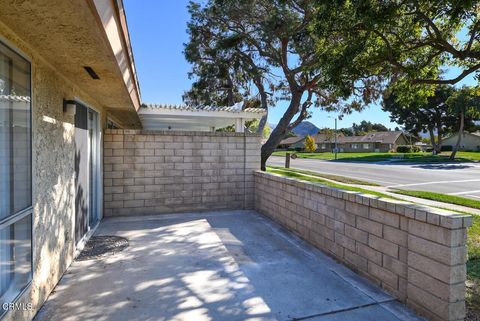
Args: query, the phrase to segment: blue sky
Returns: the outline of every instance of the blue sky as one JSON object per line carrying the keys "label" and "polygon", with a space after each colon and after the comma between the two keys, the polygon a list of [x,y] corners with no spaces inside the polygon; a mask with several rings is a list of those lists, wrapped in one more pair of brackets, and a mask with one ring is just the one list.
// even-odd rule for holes
{"label": "blue sky", "polygon": [[[183,54],[183,44],[188,41],[186,26],[189,16],[186,8],[188,0],[161,1],[156,0],[124,0],[128,23],[142,95],[142,101],[146,103],[182,104],[182,93],[190,88],[191,80],[187,79],[190,66],[185,60]],[[389,115],[381,110],[380,106],[373,106],[363,111],[344,116],[338,125],[340,127],[351,127],[352,123],[358,123],[363,120],[382,123],[392,129],[398,125],[390,122]],[[333,126],[335,114],[325,112],[314,107],[312,118],[308,120],[320,128]],[[269,110],[269,123],[277,123],[286,108],[286,102],[282,102]],[[462,84],[473,83],[473,77],[468,77]]]}

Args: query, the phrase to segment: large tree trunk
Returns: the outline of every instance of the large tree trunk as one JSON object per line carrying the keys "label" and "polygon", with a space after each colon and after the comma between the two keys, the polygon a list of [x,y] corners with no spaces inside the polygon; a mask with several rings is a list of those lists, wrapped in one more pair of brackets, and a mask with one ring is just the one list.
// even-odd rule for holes
{"label": "large tree trunk", "polygon": [[428,131],[429,131],[430,138],[433,150],[433,153],[434,155],[437,154],[437,143],[435,138],[434,131],[433,129],[429,129]]}
{"label": "large tree trunk", "polygon": [[260,119],[259,124],[257,130],[257,134],[261,134],[263,138],[263,131],[267,122],[268,116],[268,109],[267,107],[265,115]]}
{"label": "large tree trunk", "polygon": [[270,136],[266,143],[262,146],[261,151],[261,170],[264,171],[266,170],[266,163],[268,159],[274,151],[280,142],[284,138],[287,133],[288,128],[291,121],[297,112],[299,112],[299,107],[301,103],[302,92],[298,92],[296,93],[292,93],[292,98],[290,102],[289,106]]}
{"label": "large tree trunk", "polygon": [[450,156],[450,160],[454,160],[457,152],[459,149],[463,134],[464,130],[464,113],[463,110],[460,114],[460,127],[458,132],[458,136],[456,144],[454,147]]}

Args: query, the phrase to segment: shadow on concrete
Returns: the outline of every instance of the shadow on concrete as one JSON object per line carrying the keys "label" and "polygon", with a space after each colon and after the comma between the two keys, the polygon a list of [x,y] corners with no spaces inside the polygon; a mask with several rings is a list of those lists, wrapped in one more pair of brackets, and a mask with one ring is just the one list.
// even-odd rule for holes
{"label": "shadow on concrete", "polygon": [[357,321],[368,320],[416,320],[415,316],[391,297],[330,258],[296,238],[263,216],[251,211],[233,211],[212,213],[167,215],[160,217],[113,218],[102,222],[96,235],[116,235],[128,239],[130,246],[116,255],[95,260],[75,262],[37,316],[36,320],[253,320],[294,320],[305,319],[320,320],[353,319]]}

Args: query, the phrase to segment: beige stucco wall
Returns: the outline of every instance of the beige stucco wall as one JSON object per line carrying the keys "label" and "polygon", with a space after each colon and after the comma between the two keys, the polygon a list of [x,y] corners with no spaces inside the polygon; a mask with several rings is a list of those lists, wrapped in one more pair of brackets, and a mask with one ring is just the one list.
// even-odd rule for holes
{"label": "beige stucco wall", "polygon": [[33,234],[32,238],[33,264],[33,279],[31,285],[25,292],[18,302],[33,303],[34,310],[28,311],[9,311],[3,320],[30,320],[35,314],[37,309],[43,303],[73,259],[74,247],[73,243],[74,213],[74,116],[68,116],[63,113],[63,98],[69,99],[78,98],[95,109],[100,113],[102,128],[106,121],[106,116],[102,108],[96,101],[80,90],[66,78],[61,75],[31,48],[0,22],[0,40],[15,50],[19,50],[24,53],[31,62],[32,68],[32,134],[33,188]]}
{"label": "beige stucco wall", "polygon": [[[468,134],[470,133],[465,133],[462,138],[460,145],[460,150],[480,151],[480,136],[474,135]],[[455,146],[457,142],[458,136],[458,134],[451,136],[443,141],[443,146]]]}

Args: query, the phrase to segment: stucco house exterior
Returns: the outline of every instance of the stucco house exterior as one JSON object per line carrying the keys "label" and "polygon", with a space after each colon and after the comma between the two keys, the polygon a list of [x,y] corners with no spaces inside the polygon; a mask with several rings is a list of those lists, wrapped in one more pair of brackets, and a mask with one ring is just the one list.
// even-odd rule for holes
{"label": "stucco house exterior", "polygon": [[[188,203],[191,209],[215,205],[221,197],[230,206],[243,206],[252,202],[253,194],[247,192],[245,186],[252,183],[243,177],[258,167],[257,161],[248,162],[257,155],[257,136],[243,133],[245,121],[262,117],[264,111],[237,106],[221,108],[203,107],[168,108],[160,105],[142,106],[134,60],[122,0],[41,0],[21,2],[2,1],[0,14],[0,279],[0,320],[29,320],[33,318],[66,270],[104,216],[124,206],[127,214],[144,208],[160,212],[172,204],[177,211],[183,208],[178,202]],[[238,133],[206,134],[197,131],[208,131],[234,124]],[[134,136],[142,130],[165,130],[156,143],[153,136]],[[160,189],[153,183],[164,182],[166,191],[152,195]],[[190,192],[177,191],[182,182]],[[208,158],[212,165],[198,164]],[[217,193],[220,184],[225,195]],[[214,183],[209,183],[214,175],[218,176]],[[192,187],[197,188],[197,196],[193,195]]]}
{"label": "stucco house exterior", "polygon": [[[464,133],[461,138],[460,146],[460,150],[463,151],[480,151],[480,132],[476,132],[472,133],[464,132]],[[452,135],[444,139],[442,145],[444,146],[448,146],[453,148],[456,144],[458,139],[458,133],[453,135]]]}
{"label": "stucco house exterior", "polygon": [[104,132],[107,127],[140,128],[141,124],[137,112],[140,106],[140,95],[122,2],[97,0],[41,0],[17,2],[2,0],[0,14],[0,261],[0,320],[30,320],[46,299],[103,215],[103,174],[102,149]]}
{"label": "stucco house exterior", "polygon": [[289,137],[282,140],[277,147],[279,149],[293,149],[296,147],[303,147],[303,142],[305,138],[300,136],[291,136],[293,137]]}

